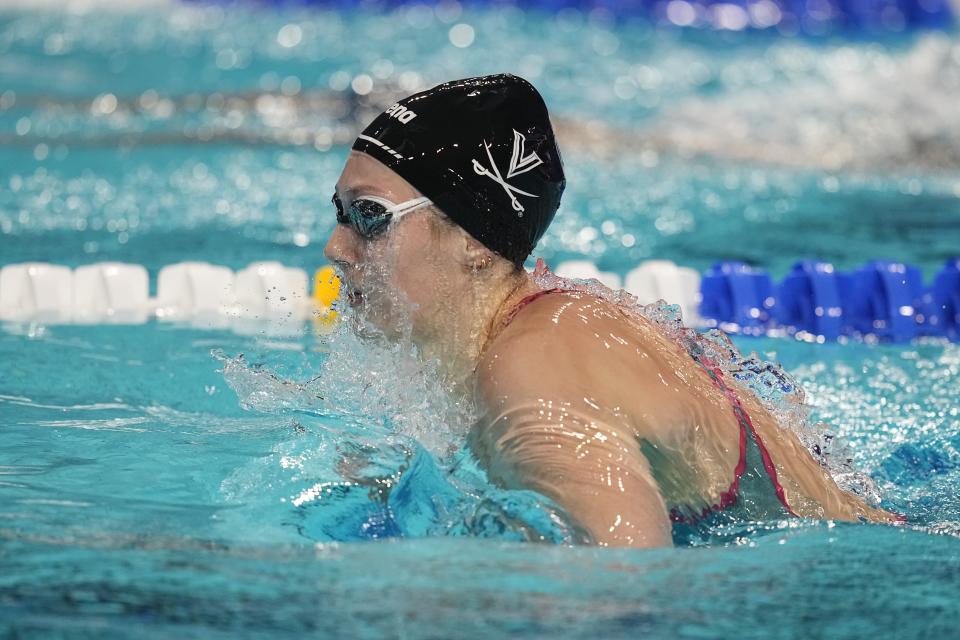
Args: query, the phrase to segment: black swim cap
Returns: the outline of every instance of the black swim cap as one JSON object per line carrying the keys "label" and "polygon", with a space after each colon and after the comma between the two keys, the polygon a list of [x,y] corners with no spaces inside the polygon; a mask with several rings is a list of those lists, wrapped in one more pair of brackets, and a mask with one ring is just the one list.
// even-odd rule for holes
{"label": "black swim cap", "polygon": [[555,216],[565,184],[562,162],[544,101],[535,88],[526,79],[504,74],[452,81],[401,100],[376,118],[357,139],[352,149],[369,154],[400,175],[423,194],[431,199],[446,215],[483,244],[519,266],[526,259]]}

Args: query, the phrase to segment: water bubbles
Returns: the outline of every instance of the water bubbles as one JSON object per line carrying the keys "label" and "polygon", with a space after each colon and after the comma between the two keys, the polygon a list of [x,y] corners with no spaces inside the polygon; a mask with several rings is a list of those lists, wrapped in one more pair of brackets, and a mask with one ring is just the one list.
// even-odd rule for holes
{"label": "water bubbles", "polygon": [[611,56],[619,50],[620,43],[619,39],[613,32],[604,30],[595,31],[589,42],[595,53],[600,56]]}
{"label": "water bubbles", "polygon": [[456,47],[461,48],[466,48],[473,44],[475,37],[475,30],[470,24],[460,23],[451,27],[448,34],[450,42]]}
{"label": "water bubbles", "polygon": [[719,3],[711,6],[711,22],[715,28],[737,31],[742,30],[748,26],[749,22],[749,17],[746,11],[738,5],[727,3]]}
{"label": "water bubbles", "polygon": [[148,111],[156,107],[159,102],[160,97],[157,91],[153,89],[148,89],[141,94],[138,101],[141,108]]}
{"label": "water bubbles", "polygon": [[0,110],[6,110],[12,108],[16,103],[16,93],[12,90],[7,89],[0,94]]}
{"label": "water bubbles", "polygon": [[293,48],[300,44],[303,38],[303,31],[300,25],[292,23],[283,26],[277,33],[277,41],[283,48]]}
{"label": "water bubbles", "polygon": [[759,28],[766,28],[775,26],[781,22],[782,18],[782,14],[778,5],[770,0],[760,0],[750,4],[749,9],[750,17],[753,25]]}
{"label": "water bubbles", "polygon": [[112,114],[117,109],[118,101],[115,95],[111,93],[106,93],[98,96],[94,99],[91,105],[91,113],[96,116],[97,115],[104,116]]}
{"label": "water bubbles", "polygon": [[678,26],[689,26],[693,24],[696,19],[697,15],[693,5],[685,0],[672,0],[667,4],[666,11],[666,16],[669,21]]}
{"label": "water bubbles", "polygon": [[424,84],[423,80],[420,74],[414,71],[403,71],[398,78],[398,85],[405,91],[412,92],[422,89]]}
{"label": "water bubbles", "polygon": [[459,18],[462,12],[462,5],[456,0],[442,0],[434,6],[434,11],[438,20],[445,23],[450,23]]}
{"label": "water bubbles", "polygon": [[623,100],[628,100],[632,99],[637,95],[638,89],[636,82],[630,76],[619,76],[614,83],[614,92],[617,97]]}
{"label": "water bubbles", "polygon": [[233,69],[239,67],[241,58],[237,50],[229,48],[219,51],[216,56],[215,63],[218,69],[225,70]]}
{"label": "water bubbles", "polygon": [[381,58],[374,62],[371,68],[373,76],[379,79],[384,80],[390,78],[394,72],[394,63],[390,60]]}
{"label": "water bubbles", "polygon": [[425,29],[430,26],[434,18],[434,13],[432,8],[426,4],[412,4],[407,7],[405,11],[405,18],[408,25],[416,29]]}
{"label": "water bubbles", "polygon": [[333,143],[333,135],[329,128],[322,127],[314,134],[313,145],[319,151],[325,151],[330,149]]}
{"label": "water bubbles", "polygon": [[47,55],[60,55],[68,52],[68,42],[63,33],[51,33],[45,37],[43,45],[44,51]]}
{"label": "water bubbles", "polygon": [[283,79],[280,84],[280,90],[283,95],[288,96],[294,96],[300,93],[302,87],[300,79],[296,76],[291,75]]}
{"label": "water bubbles", "polygon": [[349,87],[352,79],[350,74],[345,71],[341,70],[332,73],[328,82],[330,88],[336,91],[343,91]]}
{"label": "water bubbles", "polygon": [[589,226],[585,226],[579,231],[577,235],[577,242],[583,244],[588,244],[595,240],[598,236],[597,230],[594,228]]}
{"label": "water bubbles", "polygon": [[373,89],[374,83],[372,78],[366,74],[360,74],[352,79],[350,86],[355,93],[359,95],[368,95]]}

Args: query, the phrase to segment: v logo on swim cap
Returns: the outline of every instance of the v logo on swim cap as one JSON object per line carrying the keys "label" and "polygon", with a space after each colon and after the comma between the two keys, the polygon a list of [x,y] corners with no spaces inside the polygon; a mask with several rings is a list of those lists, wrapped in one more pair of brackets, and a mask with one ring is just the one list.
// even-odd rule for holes
{"label": "v logo on swim cap", "polygon": [[526,137],[514,129],[514,146],[507,178],[510,178],[530,170],[543,163],[543,161],[534,151],[524,156]]}
{"label": "v logo on swim cap", "polygon": [[520,266],[552,221],[557,210],[565,184],[562,161],[545,104],[536,89],[524,79],[507,74],[451,81],[399,101],[365,128],[352,148],[369,154],[402,176],[454,221],[483,244]]}
{"label": "v logo on swim cap", "polygon": [[[536,198],[537,195],[523,191],[509,184],[502,178],[499,170],[490,152],[491,145],[484,140],[484,145],[493,173],[474,158],[473,163],[473,170],[479,175],[489,177],[502,186],[511,200],[512,208],[522,215],[524,208],[514,194],[516,193]],[[525,137],[514,129],[514,146],[507,175],[508,179],[532,169],[543,162],[534,152],[521,158],[523,153]]]}

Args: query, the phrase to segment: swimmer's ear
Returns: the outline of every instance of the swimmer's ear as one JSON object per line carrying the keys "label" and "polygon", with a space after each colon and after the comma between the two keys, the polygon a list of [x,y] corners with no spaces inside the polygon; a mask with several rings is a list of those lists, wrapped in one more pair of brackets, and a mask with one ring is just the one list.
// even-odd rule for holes
{"label": "swimmer's ear", "polygon": [[478,273],[486,269],[492,265],[494,261],[494,254],[486,247],[471,236],[465,233],[464,236],[465,245],[464,252],[464,264],[467,270],[473,273]]}

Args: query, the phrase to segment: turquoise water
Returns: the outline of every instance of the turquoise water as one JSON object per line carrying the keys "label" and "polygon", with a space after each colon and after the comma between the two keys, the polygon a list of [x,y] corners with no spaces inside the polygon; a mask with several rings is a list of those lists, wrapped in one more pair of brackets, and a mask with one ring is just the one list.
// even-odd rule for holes
{"label": "turquoise water", "polygon": [[[532,493],[498,491],[459,449],[466,418],[403,353],[365,349],[344,334],[276,339],[150,323],[124,327],[5,325],[0,336],[0,629],[11,636],[182,637],[317,635],[349,637],[584,636],[717,637],[951,637],[960,607],[960,347],[946,342],[816,345],[773,339],[739,339],[738,346],[779,362],[806,387],[811,416],[847,442],[853,466],[877,482],[887,506],[909,516],[903,528],[800,521],[752,522],[718,528],[695,547],[640,552],[572,547],[563,515]],[[745,259],[781,276],[795,260],[815,255],[847,269],[875,256],[916,262],[929,276],[960,247],[960,40],[953,34],[906,35],[884,42],[778,40],[763,34],[680,33],[566,12],[558,19],[514,10],[456,14],[404,9],[391,16],[164,7],[134,13],[0,13],[0,264],[40,259],[72,266],[113,259],[144,264],[152,273],[176,260],[201,259],[237,268],[263,258],[311,269],[322,263],[322,244],[334,221],[327,202],[356,124],[393,95],[453,77],[507,70],[529,76],[544,92],[562,128],[570,186],[559,217],[538,252],[551,263],[583,255],[620,274],[651,256],[703,269],[718,258]],[[471,23],[476,39],[465,49],[451,44],[450,28]]]}

